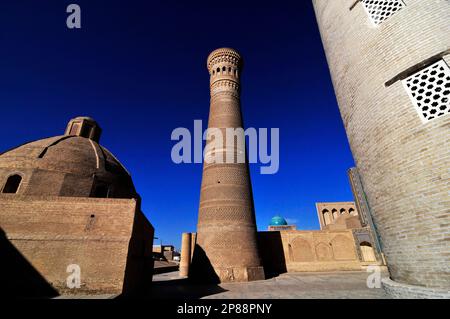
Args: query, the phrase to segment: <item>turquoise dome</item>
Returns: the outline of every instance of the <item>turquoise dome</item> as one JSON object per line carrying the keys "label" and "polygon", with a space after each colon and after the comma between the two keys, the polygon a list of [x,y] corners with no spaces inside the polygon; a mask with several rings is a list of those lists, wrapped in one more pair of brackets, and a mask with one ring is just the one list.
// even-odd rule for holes
{"label": "turquoise dome", "polygon": [[275,216],[271,219],[270,226],[277,226],[288,225],[287,221],[282,217],[277,215],[278,216]]}

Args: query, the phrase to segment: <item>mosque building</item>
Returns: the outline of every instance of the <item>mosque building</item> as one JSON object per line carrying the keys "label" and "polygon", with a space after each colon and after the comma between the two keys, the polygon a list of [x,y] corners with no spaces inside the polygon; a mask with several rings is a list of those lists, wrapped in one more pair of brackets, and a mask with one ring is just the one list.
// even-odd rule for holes
{"label": "mosque building", "polygon": [[361,222],[360,215],[354,202],[330,202],[326,203],[315,203],[320,226],[320,230],[297,230],[295,225],[289,225],[284,217],[277,215],[271,219],[267,232],[258,232],[259,246],[266,271],[272,275],[284,272],[315,271],[360,270],[369,265],[385,265],[382,252],[377,248],[375,234],[370,226]]}

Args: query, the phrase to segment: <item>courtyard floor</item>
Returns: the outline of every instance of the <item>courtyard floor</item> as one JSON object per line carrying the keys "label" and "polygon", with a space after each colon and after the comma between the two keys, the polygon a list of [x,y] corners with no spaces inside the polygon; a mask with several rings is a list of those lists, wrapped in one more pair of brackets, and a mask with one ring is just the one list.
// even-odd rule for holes
{"label": "courtyard floor", "polygon": [[[366,282],[370,273],[362,271],[345,271],[345,272],[286,273],[268,280],[243,283],[226,283],[218,285],[193,285],[185,279],[179,277],[177,272],[172,272],[154,275],[150,296],[150,298],[165,299],[177,298],[184,299],[210,298],[225,299],[306,299],[314,298],[321,299],[387,299],[388,297],[382,288],[368,288]],[[382,273],[382,277],[387,277],[388,273]]]}

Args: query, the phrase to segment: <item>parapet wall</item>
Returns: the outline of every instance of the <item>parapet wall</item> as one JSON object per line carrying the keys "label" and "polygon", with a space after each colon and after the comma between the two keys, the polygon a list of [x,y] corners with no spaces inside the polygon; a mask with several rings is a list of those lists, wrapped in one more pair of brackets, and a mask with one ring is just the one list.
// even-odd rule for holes
{"label": "parapet wall", "polygon": [[327,230],[323,231],[280,231],[258,232],[258,242],[263,263],[267,273],[272,274],[287,272],[308,271],[326,271],[349,270],[361,270],[361,266],[356,249],[355,241],[351,230],[340,230],[330,231]]}

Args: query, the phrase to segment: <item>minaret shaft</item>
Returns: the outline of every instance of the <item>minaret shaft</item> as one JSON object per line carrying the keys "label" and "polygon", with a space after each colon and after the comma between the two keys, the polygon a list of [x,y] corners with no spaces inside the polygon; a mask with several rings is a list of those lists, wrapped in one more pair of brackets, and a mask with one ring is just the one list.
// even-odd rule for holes
{"label": "minaret shaft", "polygon": [[240,55],[232,49],[219,49],[212,52],[208,58],[208,68],[210,76],[211,102],[208,129],[220,129],[223,133],[223,147],[219,147],[210,152],[214,155],[222,155],[223,163],[213,162],[204,164],[201,191],[198,224],[198,233],[191,275],[199,279],[203,278],[209,281],[227,282],[232,281],[246,281],[264,279],[264,273],[257,245],[256,225],[251,184],[248,165],[237,160],[237,156],[232,156],[233,162],[226,161],[227,153],[239,151],[245,152],[245,147],[226,147],[226,128],[243,128],[239,97],[240,87],[239,78],[242,61]]}

